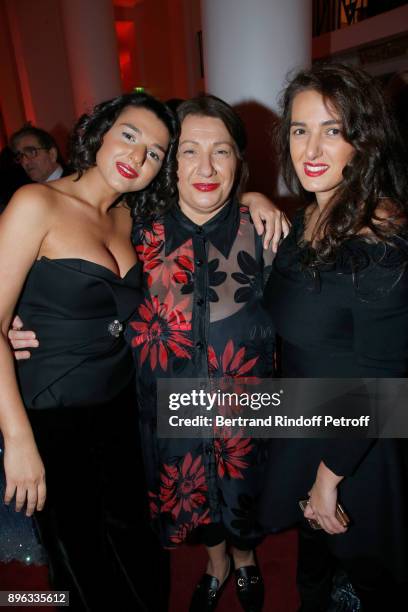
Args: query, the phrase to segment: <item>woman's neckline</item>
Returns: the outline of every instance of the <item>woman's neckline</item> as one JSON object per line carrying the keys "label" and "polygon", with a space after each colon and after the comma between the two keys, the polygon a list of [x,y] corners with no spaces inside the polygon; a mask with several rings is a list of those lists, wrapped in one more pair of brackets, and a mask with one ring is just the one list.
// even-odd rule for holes
{"label": "woman's neckline", "polygon": [[106,266],[98,263],[91,260],[86,259],[77,257],[63,258],[50,258],[45,256],[41,256],[41,257],[35,261],[41,262],[43,260],[50,262],[58,262],[63,264],[63,262],[76,261],[83,263],[89,264],[96,267],[101,269],[110,274],[117,279],[122,281],[126,279],[129,274],[138,266],[139,266],[140,262],[138,261],[133,265],[128,270],[123,277],[112,270]]}

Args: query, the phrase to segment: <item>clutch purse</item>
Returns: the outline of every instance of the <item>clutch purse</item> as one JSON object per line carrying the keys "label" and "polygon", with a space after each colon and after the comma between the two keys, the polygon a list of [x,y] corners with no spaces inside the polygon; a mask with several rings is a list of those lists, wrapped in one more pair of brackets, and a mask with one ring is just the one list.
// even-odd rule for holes
{"label": "clutch purse", "polygon": [[[336,517],[337,519],[343,527],[347,527],[350,523],[350,519],[344,509],[338,501],[336,507]],[[322,528],[318,521],[314,519],[307,519],[311,528],[317,530]],[[299,505],[302,511],[304,512],[306,508],[308,503],[308,499],[304,500],[300,500]]]}

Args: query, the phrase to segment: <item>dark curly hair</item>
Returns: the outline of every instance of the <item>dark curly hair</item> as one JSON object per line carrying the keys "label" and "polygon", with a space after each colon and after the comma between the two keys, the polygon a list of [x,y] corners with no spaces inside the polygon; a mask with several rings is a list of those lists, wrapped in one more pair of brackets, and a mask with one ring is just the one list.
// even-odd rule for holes
{"label": "dark curly hair", "polygon": [[[344,240],[356,235],[364,228],[370,228],[372,239],[386,241],[402,226],[407,224],[408,212],[407,170],[404,166],[403,146],[394,118],[387,106],[380,84],[361,69],[333,63],[318,63],[308,70],[302,70],[291,80],[282,95],[281,102],[283,114],[279,130],[278,139],[284,179],[292,192],[302,196],[309,203],[315,200],[315,194],[304,190],[295,172],[290,154],[290,131],[292,103],[296,95],[307,90],[317,91],[338,113],[342,123],[342,137],[356,149],[351,163],[343,169],[343,180],[332,197],[328,211],[316,229],[316,235],[322,235],[317,244],[315,257],[311,264],[332,262],[335,258],[337,249]],[[378,216],[382,208],[383,214]]]}
{"label": "dark curly hair", "polygon": [[231,197],[240,197],[248,178],[248,166],[245,160],[245,153],[247,145],[247,138],[245,128],[242,120],[232,107],[218,97],[211,95],[201,95],[181,103],[177,110],[178,117],[181,125],[186,117],[191,115],[217,118],[222,121],[232,138],[235,144],[236,154],[239,161],[237,168],[234,184],[231,193]]}
{"label": "dark curly hair", "polygon": [[147,93],[128,93],[96,105],[91,113],[82,115],[75,126],[70,143],[70,163],[72,167],[78,174],[78,180],[86,170],[94,166],[96,162],[96,155],[102,144],[104,135],[111,127],[124,109],[131,106],[144,108],[152,112],[161,120],[168,130],[170,137],[169,146],[159,172],[150,184],[143,190],[125,193],[119,198],[131,208],[133,216],[142,218],[162,213],[168,207],[171,200],[177,192],[176,185],[177,181],[176,172],[176,149],[179,130],[178,120],[172,111],[164,104]]}

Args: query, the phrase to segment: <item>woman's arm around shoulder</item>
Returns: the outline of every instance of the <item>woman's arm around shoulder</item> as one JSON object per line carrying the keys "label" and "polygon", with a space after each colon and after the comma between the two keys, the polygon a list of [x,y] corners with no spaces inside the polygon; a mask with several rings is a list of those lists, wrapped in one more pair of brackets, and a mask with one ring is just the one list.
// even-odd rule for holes
{"label": "woman's arm around shoulder", "polygon": [[272,201],[262,194],[257,192],[247,192],[241,195],[241,203],[248,207],[255,228],[259,236],[263,236],[263,244],[266,251],[271,244],[272,251],[276,253],[280,240],[288,235],[290,228],[290,224],[284,212],[275,206]]}

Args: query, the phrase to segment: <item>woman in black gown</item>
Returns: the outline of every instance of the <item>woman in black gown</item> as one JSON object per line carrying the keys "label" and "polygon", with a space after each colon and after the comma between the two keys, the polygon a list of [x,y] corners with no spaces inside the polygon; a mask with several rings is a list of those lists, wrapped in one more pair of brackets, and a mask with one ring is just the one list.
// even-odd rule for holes
{"label": "woman in black gown", "polygon": [[[27,186],[18,191],[0,219],[1,297],[0,315],[3,332],[0,337],[0,426],[4,439],[5,503],[15,497],[16,510],[25,509],[28,516],[45,505],[45,472],[48,490],[46,507],[37,516],[43,541],[49,557],[53,587],[71,591],[71,608],[78,610],[99,610],[105,605],[119,604],[122,592],[112,572],[112,556],[107,539],[104,508],[107,494],[121,493],[106,489],[107,464],[111,462],[110,444],[125,413],[126,391],[133,378],[133,360],[122,333],[125,324],[138,304],[141,268],[130,239],[132,223],[131,209],[160,208],[171,189],[171,169],[166,162],[177,136],[177,123],[171,111],[160,102],[145,94],[126,94],[96,107],[93,112],[80,120],[75,134],[73,164],[78,174],[47,184]],[[18,385],[6,332],[16,305],[26,325],[35,329],[42,341],[30,360],[19,362]]]}
{"label": "woman in black gown", "polygon": [[[264,294],[282,343],[282,372],[285,377],[313,378],[406,377],[408,366],[408,216],[406,170],[402,165],[401,144],[378,85],[364,72],[344,66],[318,65],[307,71],[302,71],[293,79],[284,93],[281,150],[284,175],[289,186],[308,201],[308,206],[297,214],[290,234],[279,250]],[[334,565],[341,561],[361,599],[364,610],[402,609],[390,601],[398,593],[394,582],[403,583],[407,578],[407,480],[403,458],[406,441],[387,439],[373,440],[301,439],[274,441],[269,466],[269,483],[262,505],[262,522],[270,527],[297,521],[298,501],[310,495],[305,517],[319,521],[322,531],[312,531],[305,523],[300,532],[298,580],[303,612],[327,611]],[[353,520],[348,530],[336,519],[335,510],[338,495]]]}

